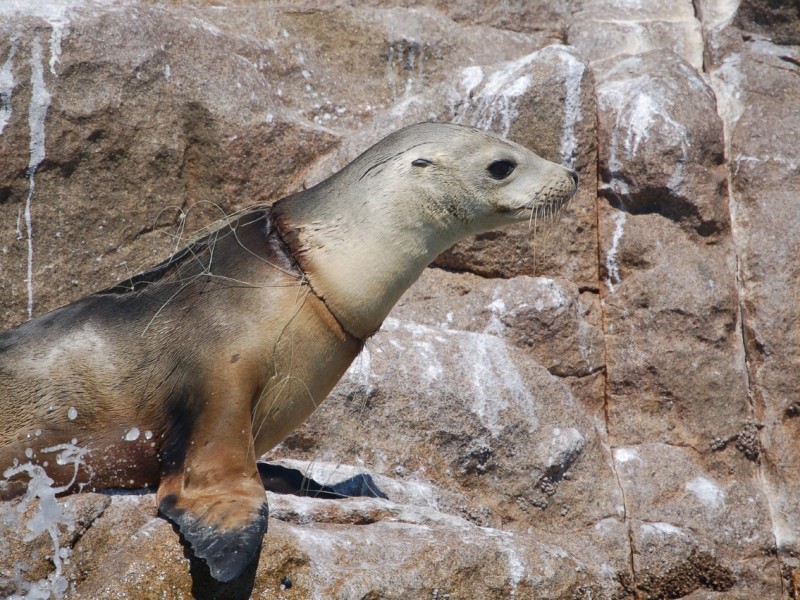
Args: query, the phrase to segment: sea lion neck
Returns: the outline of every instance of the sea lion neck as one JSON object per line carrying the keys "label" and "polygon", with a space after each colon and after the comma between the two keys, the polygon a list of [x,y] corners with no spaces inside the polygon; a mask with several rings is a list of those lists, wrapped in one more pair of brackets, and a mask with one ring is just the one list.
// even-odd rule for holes
{"label": "sea lion neck", "polygon": [[439,253],[453,243],[452,227],[415,213],[408,203],[396,203],[396,196],[408,194],[408,190],[386,188],[375,190],[364,184],[342,181],[346,170],[314,187],[279,201],[272,207],[277,229],[312,288],[347,332],[363,341],[377,331],[395,303]]}

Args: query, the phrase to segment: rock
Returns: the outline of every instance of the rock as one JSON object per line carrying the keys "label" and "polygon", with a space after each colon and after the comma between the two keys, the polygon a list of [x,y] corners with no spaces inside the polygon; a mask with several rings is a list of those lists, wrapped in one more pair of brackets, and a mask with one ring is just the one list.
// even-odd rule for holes
{"label": "rock", "polygon": [[649,52],[621,61],[606,73],[598,86],[601,132],[610,141],[601,155],[602,178],[607,184],[602,191],[610,194],[613,202],[632,214],[660,214],[701,237],[714,239],[730,227],[725,196],[724,148],[721,121],[716,114],[714,92],[693,69],[676,56],[661,52]]}
{"label": "rock", "polygon": [[203,226],[253,203],[267,203],[326,177],[390,131],[420,120],[454,121],[493,130],[579,171],[580,190],[555,227],[533,229],[525,225],[468,239],[440,257],[405,296],[317,414],[266,457],[331,484],[366,475],[388,498],[315,499],[268,494],[272,516],[258,567],[238,589],[210,588],[200,565],[191,562],[171,525],[156,515],[153,494],[81,494],[55,501],[53,489],[38,486],[39,498],[0,505],[0,593],[76,598],[244,597],[373,598],[795,598],[800,580],[800,398],[797,290],[800,175],[797,156],[800,45],[795,3],[757,0],[512,2],[491,3],[404,0],[389,7],[384,2],[168,4],[83,0],[55,3],[12,0],[0,4],[0,324],[11,326],[155,264]]}
{"label": "rock", "polygon": [[[735,440],[755,417],[747,393],[748,378],[740,334],[733,244],[727,202],[723,126],[717,115],[714,95],[708,85],[676,55],[651,52],[618,61],[598,82],[599,127],[601,134],[601,193],[609,203],[600,206],[600,242],[607,281],[602,299],[605,333],[609,433],[631,533],[637,588],[646,597],[681,597],[696,590],[726,591],[743,582],[759,598],[775,594],[780,565],[766,557],[746,563],[725,556],[736,545],[744,555],[767,557],[772,541],[769,498],[758,490],[758,462],[744,445],[738,454],[726,444],[717,448],[725,456],[714,456],[713,438]],[[759,526],[745,533],[736,522],[719,523],[723,503],[737,502]],[[741,548],[744,539],[752,543],[748,551]]]}
{"label": "rock", "polygon": [[593,68],[599,71],[614,65],[618,59],[654,51],[671,50],[695,69],[703,68],[703,45],[700,22],[696,18],[692,0],[667,0],[644,2],[633,0],[618,1],[610,0],[579,0],[575,5],[576,11],[567,31],[567,42],[578,49],[583,55],[591,58]]}
{"label": "rock", "polygon": [[[4,299],[2,320],[8,325],[19,322],[29,313],[39,314],[140,271],[180,244],[184,233],[253,202],[275,200],[296,184],[306,162],[335,145],[338,136],[297,115],[285,111],[267,77],[241,55],[267,51],[261,41],[228,38],[193,15],[174,11],[168,19],[162,11],[134,5],[105,11],[99,5],[78,3],[50,9],[35,3],[26,13],[3,7],[1,54],[12,82],[6,93],[8,111],[0,145],[0,196],[6,200],[0,206],[4,255],[0,293]],[[99,49],[114,47],[112,54]]]}
{"label": "rock", "polygon": [[[297,457],[334,462],[355,455],[372,474],[395,477],[432,490],[432,499],[440,510],[459,515],[479,525],[506,528],[556,542],[555,531],[571,530],[581,541],[601,535],[593,523],[618,513],[620,499],[610,471],[610,458],[596,420],[585,414],[592,397],[575,398],[567,381],[553,375],[538,362],[553,359],[547,343],[574,342],[563,363],[556,358],[551,370],[589,376],[598,356],[592,347],[600,328],[585,321],[576,287],[544,278],[484,281],[473,277],[467,285],[460,276],[432,270],[418,282],[371,341],[326,402],[302,428],[269,457]],[[517,324],[531,318],[561,321],[540,349]],[[620,551],[624,539],[619,537],[608,560],[615,570],[625,573],[628,558]],[[595,551],[582,542],[564,548],[587,564]],[[624,532],[612,527],[603,534],[605,543]],[[609,574],[591,567],[594,576],[609,578]],[[413,314],[421,321],[403,320]]]}
{"label": "rock", "polygon": [[5,597],[26,593],[28,597],[37,597],[37,593],[50,597],[49,591],[56,591],[62,594],[68,587],[74,562],[78,559],[73,550],[87,532],[95,533],[94,521],[103,515],[110,504],[110,498],[94,494],[81,494],[58,502],[52,497],[44,499],[18,503],[0,502],[0,580],[0,594]]}
{"label": "rock", "polygon": [[527,353],[551,373],[559,377],[585,377],[603,368],[603,345],[597,297],[590,293],[581,293],[578,287],[569,280],[522,276],[507,280],[487,279],[465,274],[456,274],[430,268],[400,302],[392,315],[401,320],[414,319],[421,324],[446,330],[460,330],[501,336],[512,346]]}
{"label": "rock", "polygon": [[[750,597],[772,597],[777,591],[775,583],[781,568],[771,551],[773,541],[767,497],[752,482],[754,467],[743,456],[730,453],[710,456],[691,447],[649,443],[630,447],[617,447],[614,452],[616,470],[623,488],[632,537],[634,565],[640,590],[645,597],[682,597],[696,590],[735,592],[745,581]],[[748,514],[747,520],[733,515]]]}
{"label": "rock", "polygon": [[790,0],[743,0],[736,13],[733,24],[743,30],[757,33],[769,37],[774,43],[784,45],[800,45],[800,5]]}
{"label": "rock", "polygon": [[624,60],[608,72],[598,86],[601,134],[605,141],[601,158],[602,185],[600,191],[608,200],[601,207],[601,250],[607,292],[603,298],[610,410],[617,415],[612,433],[629,443],[659,440],[707,447],[709,432],[738,427],[749,418],[750,408],[746,395],[746,376],[739,337],[736,332],[738,312],[730,230],[725,193],[725,173],[722,167],[723,133],[710,88],[677,56],[652,52]]}
{"label": "rock", "polygon": [[[586,569],[563,551],[508,532],[476,526],[460,518],[442,514],[429,507],[416,509],[377,499],[322,500],[269,495],[273,516],[255,580],[256,597],[313,597],[336,598],[368,597],[403,598],[413,595],[432,597],[471,598],[476,594],[486,598],[537,595],[543,590],[566,598],[582,589],[599,588],[585,573]],[[155,516],[155,495],[105,497],[97,494],[84,494],[78,501],[104,504],[103,516],[81,537],[72,541],[71,556],[54,582],[62,584],[67,597],[75,600],[105,597],[168,598],[192,598],[203,591],[194,589],[188,563],[176,533],[166,521]],[[19,577],[4,581],[4,593],[24,593]]]}
{"label": "rock", "polygon": [[724,56],[712,76],[728,131],[728,154],[730,161],[733,230],[738,262],[743,333],[756,429],[752,436],[760,447],[759,461],[772,513],[775,541],[784,565],[789,588],[793,585],[791,577],[800,564],[797,558],[800,547],[800,486],[800,452],[795,442],[800,434],[797,404],[800,393],[800,384],[795,374],[800,348],[796,325],[800,320],[795,283],[800,275],[796,258],[800,253],[797,235],[800,219],[796,198],[800,188],[800,170],[796,153],[789,140],[800,128],[800,119],[792,107],[793,98],[800,92],[800,51],[796,48],[784,48],[763,40],[743,41],[739,38],[733,45],[723,47],[717,56]]}

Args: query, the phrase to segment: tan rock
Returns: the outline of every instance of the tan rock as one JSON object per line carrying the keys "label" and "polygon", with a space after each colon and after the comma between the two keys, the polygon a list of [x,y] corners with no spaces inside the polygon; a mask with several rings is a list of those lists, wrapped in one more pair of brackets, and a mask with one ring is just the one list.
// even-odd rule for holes
{"label": "tan rock", "polygon": [[646,53],[653,50],[668,50],[674,52],[695,69],[701,69],[703,62],[703,43],[700,22],[696,19],[693,2],[689,0],[665,0],[646,2],[631,0],[618,1],[612,0],[579,0],[575,5],[576,11],[567,31],[567,42],[592,60],[592,66],[599,71],[612,67],[620,58]]}
{"label": "tan rock", "polygon": [[[476,526],[459,518],[443,514],[431,508],[415,508],[377,499],[321,500],[270,495],[272,515],[251,597],[246,590],[232,590],[234,597],[273,598],[319,597],[324,598],[382,597],[405,598],[412,596],[463,598],[500,598],[546,594],[568,597],[582,590],[599,589],[583,567],[562,550],[508,532]],[[206,597],[209,589],[198,589],[190,576],[189,565],[176,533],[166,521],[156,517],[154,495],[107,497],[95,494],[80,495],[78,502],[93,502],[104,507],[96,522],[80,536],[60,542],[60,551],[68,558],[51,582],[41,584],[42,593],[58,589],[74,600],[116,597],[149,599]],[[41,566],[3,580],[3,593],[23,595],[28,578],[48,575],[46,556],[33,556]]]}
{"label": "tan rock", "polygon": [[798,305],[798,271],[800,212],[796,200],[800,186],[797,153],[791,140],[800,129],[800,119],[793,108],[795,96],[800,92],[797,48],[784,48],[762,40],[741,41],[741,35],[735,45],[723,46],[718,56],[726,56],[711,75],[726,122],[734,238],[738,260],[744,343],[750,381],[750,394],[755,420],[759,427],[754,433],[755,443],[760,445],[761,474],[772,514],[775,539],[784,569],[787,589],[796,588],[800,547],[800,486],[800,451],[796,442],[800,433],[799,405],[800,387],[796,373],[800,358],[800,309]]}

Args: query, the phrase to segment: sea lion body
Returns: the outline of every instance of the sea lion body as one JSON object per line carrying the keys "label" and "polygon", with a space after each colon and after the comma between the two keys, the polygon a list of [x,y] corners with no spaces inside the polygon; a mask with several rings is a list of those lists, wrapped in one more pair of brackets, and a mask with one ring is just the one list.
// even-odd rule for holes
{"label": "sea lion body", "polygon": [[[247,213],[181,255],[125,283],[79,300],[0,335],[0,390],[13,394],[15,401],[0,403],[1,468],[32,459],[35,464],[49,459],[44,449],[65,443],[90,448],[75,482],[97,490],[107,487],[138,487],[158,484],[160,462],[169,461],[161,442],[182,428],[181,421],[195,421],[201,408],[197,399],[232,393],[232,382],[238,382],[258,422],[269,416],[270,422],[254,433],[258,455],[273,447],[302,422],[324,398],[361,348],[360,342],[347,335],[303,281],[303,277],[275,235],[270,208]],[[64,476],[58,476],[59,465],[51,458],[46,472],[61,484],[73,477],[71,465],[63,466]],[[303,394],[299,394],[293,372],[303,373]]]}
{"label": "sea lion body", "polygon": [[281,441],[318,407],[399,298],[435,256],[464,236],[528,218],[534,211],[553,212],[575,192],[575,174],[515,144],[474,129],[431,123],[408,127],[379,142],[330,179],[268,207],[250,210],[145,273],[0,334],[0,471],[9,475],[0,492],[6,498],[25,491],[25,474],[18,465],[40,465],[62,490],[156,486],[160,512],[176,524],[196,555],[206,561],[215,579],[231,581],[257,556],[266,526],[266,502],[255,459]]}

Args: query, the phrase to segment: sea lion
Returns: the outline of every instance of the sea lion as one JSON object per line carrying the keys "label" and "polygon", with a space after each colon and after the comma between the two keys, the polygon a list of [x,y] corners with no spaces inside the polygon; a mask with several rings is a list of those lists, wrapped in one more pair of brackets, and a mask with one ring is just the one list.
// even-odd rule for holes
{"label": "sea lion", "polygon": [[255,459],[279,443],[317,408],[400,297],[439,253],[467,235],[557,211],[574,194],[578,180],[574,172],[545,160],[521,146],[480,130],[450,124],[422,123],[392,133],[326,181],[267,206],[249,209],[148,271],[0,334],[0,470],[7,478],[0,492],[5,499],[25,490],[24,465],[40,465],[63,491],[157,485],[158,511],[177,526],[196,556],[207,562],[212,576],[220,581],[234,580],[258,555],[267,520],[267,505]]}

